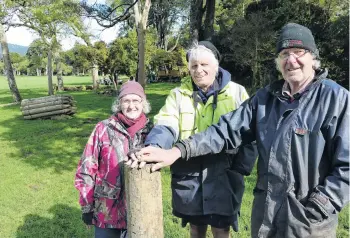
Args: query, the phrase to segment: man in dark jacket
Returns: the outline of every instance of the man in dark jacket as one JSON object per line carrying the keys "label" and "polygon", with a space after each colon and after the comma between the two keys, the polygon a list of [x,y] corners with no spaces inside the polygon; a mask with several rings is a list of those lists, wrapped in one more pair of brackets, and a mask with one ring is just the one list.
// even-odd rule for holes
{"label": "man in dark jacket", "polygon": [[235,149],[256,139],[259,154],[258,165],[258,178],[254,193],[254,201],[252,210],[251,229],[252,237],[335,237],[339,211],[349,202],[349,91],[327,78],[327,71],[320,68],[318,52],[311,31],[305,27],[291,22],[282,28],[277,44],[277,55],[276,64],[285,79],[273,83],[260,90],[251,98],[242,104],[237,110],[223,116],[217,124],[210,127],[205,131],[180,141],[170,150],[162,150],[158,148],[145,148],[136,154],[138,161],[159,162],[153,166],[153,170],[170,165],[180,158],[185,161],[197,158],[192,157],[218,153],[230,149]]}
{"label": "man in dark jacket", "polygon": [[[182,226],[190,223],[191,238],[205,238],[208,224],[215,238],[228,238],[231,225],[236,232],[238,228],[238,216],[244,189],[243,175],[250,174],[257,156],[255,145],[250,144],[242,147],[235,155],[225,153],[221,154],[201,156],[198,160],[184,161],[178,161],[171,166],[172,181],[171,182],[173,215],[182,218]],[[145,144],[158,147],[170,149],[178,139],[185,139],[198,132],[203,131],[213,124],[217,123],[222,115],[238,108],[249,97],[244,87],[231,81],[230,73],[219,67],[220,54],[214,45],[207,41],[202,41],[192,47],[187,53],[188,66],[191,76],[183,80],[180,86],[171,91],[164,105],[154,119],[155,126],[147,137]]]}

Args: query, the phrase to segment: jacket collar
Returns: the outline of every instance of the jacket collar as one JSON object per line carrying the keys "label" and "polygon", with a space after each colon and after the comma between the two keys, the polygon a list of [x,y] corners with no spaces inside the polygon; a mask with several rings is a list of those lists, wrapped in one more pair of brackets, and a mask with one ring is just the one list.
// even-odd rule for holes
{"label": "jacket collar", "polygon": [[[273,82],[267,88],[270,93],[275,96],[282,99],[289,99],[289,97],[284,95],[283,94],[283,85],[285,84],[285,80],[284,79]],[[318,69],[320,70],[316,70],[316,73],[314,78],[311,84],[310,84],[302,91],[305,92],[312,90],[318,85],[326,78],[328,74],[328,70],[326,69]],[[300,94],[298,93],[292,96],[296,99],[300,98],[303,93]]]}

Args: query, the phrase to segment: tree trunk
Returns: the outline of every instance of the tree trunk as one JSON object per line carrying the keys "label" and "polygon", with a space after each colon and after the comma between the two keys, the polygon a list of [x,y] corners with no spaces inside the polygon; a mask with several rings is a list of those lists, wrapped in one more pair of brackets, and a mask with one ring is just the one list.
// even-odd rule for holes
{"label": "tree trunk", "polygon": [[143,27],[138,26],[137,28],[138,46],[138,64],[136,81],[140,83],[144,88],[146,84],[145,79],[146,76],[145,71],[145,31],[141,28]]}
{"label": "tree trunk", "polygon": [[190,29],[191,43],[193,43],[199,40],[199,37],[202,24],[203,9],[203,0],[193,0],[191,1],[190,18]]}
{"label": "tree trunk", "polygon": [[124,167],[125,177],[125,187],[127,206],[127,221],[128,238],[164,238],[163,223],[162,192],[161,183],[161,174],[159,171],[151,173],[151,165],[147,165],[141,169],[131,169],[127,166]]}
{"label": "tree trunk", "polygon": [[151,4],[151,0],[145,0],[144,5],[142,11],[142,5],[141,1],[138,1],[134,6],[134,10],[136,27],[138,40],[138,64],[137,71],[136,76],[137,74],[136,81],[137,81],[144,87],[145,87],[147,80],[146,81],[145,66],[145,38],[148,15],[150,8]]}
{"label": "tree trunk", "polygon": [[59,91],[63,91],[64,87],[63,79],[62,74],[62,63],[58,60],[56,64],[57,76],[57,81],[58,89]]}
{"label": "tree trunk", "polygon": [[4,25],[0,24],[0,40],[2,49],[2,53],[4,62],[4,67],[7,77],[9,86],[14,102],[19,103],[22,99],[16,84],[15,78],[13,74],[13,70],[10,57],[7,40],[6,37],[3,26]]}
{"label": "tree trunk", "polygon": [[215,0],[207,0],[206,3],[206,14],[204,24],[203,39],[199,39],[202,40],[211,40],[214,33],[214,29],[213,24],[214,26],[215,7]]}
{"label": "tree trunk", "polygon": [[98,79],[98,66],[95,62],[92,67],[92,74],[93,88],[95,91],[99,88]]}
{"label": "tree trunk", "polygon": [[48,95],[54,95],[53,89],[52,76],[53,76],[52,73],[52,49],[49,49],[48,54],[48,62],[47,67],[48,83]]}
{"label": "tree trunk", "polygon": [[110,76],[109,79],[110,77],[110,79],[113,83],[114,87],[114,91],[113,96],[117,96],[118,92],[118,81],[119,77],[118,79],[118,74],[117,72],[113,72]]}

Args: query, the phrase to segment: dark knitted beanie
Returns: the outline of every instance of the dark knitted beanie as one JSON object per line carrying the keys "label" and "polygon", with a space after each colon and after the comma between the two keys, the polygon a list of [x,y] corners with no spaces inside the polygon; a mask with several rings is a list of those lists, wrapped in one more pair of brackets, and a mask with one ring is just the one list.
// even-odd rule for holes
{"label": "dark knitted beanie", "polygon": [[[220,53],[214,45],[209,41],[201,41],[197,43],[199,44],[197,45],[201,45],[212,51],[212,52],[217,60],[220,62],[221,58],[221,54]],[[187,63],[189,60],[190,54],[191,53],[187,52],[186,57]]]}
{"label": "dark knitted beanie", "polygon": [[310,51],[318,56],[318,51],[315,43],[314,38],[311,32],[307,27],[294,23],[288,23],[281,29],[276,48],[277,54],[283,50],[283,49],[294,48],[300,48],[305,49]]}

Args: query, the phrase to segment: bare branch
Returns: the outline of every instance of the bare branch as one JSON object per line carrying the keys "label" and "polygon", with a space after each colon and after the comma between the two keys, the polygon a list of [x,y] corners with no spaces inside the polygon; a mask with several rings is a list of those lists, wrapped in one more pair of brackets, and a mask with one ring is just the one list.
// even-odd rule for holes
{"label": "bare branch", "polygon": [[[90,6],[85,1],[81,3],[81,7],[84,9],[87,14],[85,16],[89,18],[95,19],[97,23],[101,26],[106,28],[110,28],[114,26],[118,23],[122,22],[128,19],[131,15],[130,10],[139,0],[135,0],[133,3],[129,4],[122,4],[118,5],[113,8],[111,8],[108,6],[96,3]],[[111,16],[116,13],[116,11],[120,8],[124,8],[125,6],[126,8],[121,15],[114,17]]]}

